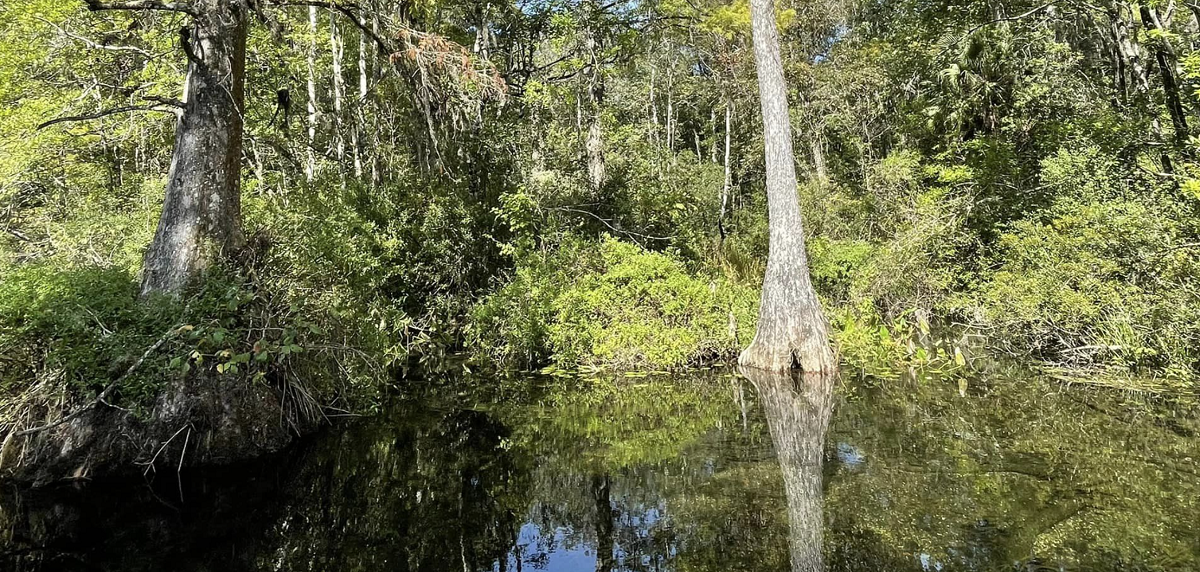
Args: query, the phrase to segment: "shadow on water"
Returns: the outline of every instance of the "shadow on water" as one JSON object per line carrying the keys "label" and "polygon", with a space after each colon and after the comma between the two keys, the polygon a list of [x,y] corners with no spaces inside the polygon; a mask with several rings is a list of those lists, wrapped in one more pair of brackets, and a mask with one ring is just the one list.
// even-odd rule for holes
{"label": "shadow on water", "polygon": [[251,464],[154,478],[152,483],[93,483],[35,491],[0,490],[0,570],[205,571],[210,570],[665,571],[1184,570],[1200,570],[1200,472],[1196,413],[1105,392],[1081,391],[1027,379],[973,379],[966,385],[934,381],[879,383],[718,371],[670,377],[573,380],[520,377],[502,380],[453,377],[410,384],[380,415],[328,431],[279,456]]}

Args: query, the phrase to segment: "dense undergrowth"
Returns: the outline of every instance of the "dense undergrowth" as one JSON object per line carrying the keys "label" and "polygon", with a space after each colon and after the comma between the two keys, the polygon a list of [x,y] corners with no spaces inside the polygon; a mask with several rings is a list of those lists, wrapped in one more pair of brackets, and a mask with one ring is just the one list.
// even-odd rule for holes
{"label": "dense undergrowth", "polygon": [[[174,53],[177,31],[125,13],[96,15],[73,3],[21,0],[0,7],[0,307],[0,424],[36,404],[84,402],[119,379],[111,404],[144,413],[167,380],[201,372],[296,388],[324,407],[364,409],[390,377],[388,369],[466,352],[481,366],[502,368],[671,369],[731,360],[752,337],[767,245],[760,119],[744,4],[638,6],[649,14],[502,11],[494,25],[544,48],[537,71],[504,67],[524,58],[525,43],[492,45],[498,72],[512,82],[512,103],[441,124],[413,105],[411,86],[383,73],[375,59],[356,67],[323,50],[311,60],[282,48],[259,26],[250,37],[242,212],[249,245],[180,300],[138,300],[137,275],[158,214],[170,161],[174,116],[144,114],[38,128],[48,117],[92,111],[91,93],[109,105],[173,96],[183,71],[167,61],[80,43],[78,37],[113,37],[144,52]],[[893,374],[915,368],[955,371],[986,349],[1047,366],[1067,377],[1177,394],[1196,392],[1200,363],[1200,181],[1194,141],[1168,139],[1169,114],[1154,77],[1142,93],[1114,84],[1108,56],[1094,37],[1069,38],[1058,33],[1082,14],[1041,10],[1012,23],[943,3],[897,2],[855,12],[781,18],[811,269],[841,357],[849,366]],[[337,104],[319,89],[305,130],[275,122],[275,91],[312,71],[324,80],[340,69],[344,88],[365,72],[371,92]],[[478,21],[470,3],[450,3],[413,17],[418,25],[468,43]],[[574,80],[586,65],[571,51],[587,30],[604,45],[597,64],[605,98]],[[638,32],[622,18],[648,15],[691,28]],[[316,45],[306,20],[282,16],[292,45]],[[1181,46],[1181,83],[1193,90],[1200,79],[1195,56]],[[585,163],[600,148],[607,176],[591,182]],[[315,31],[323,43],[332,31],[324,14]],[[105,78],[95,86],[74,85],[79,77]],[[980,25],[960,38],[958,25]]]}

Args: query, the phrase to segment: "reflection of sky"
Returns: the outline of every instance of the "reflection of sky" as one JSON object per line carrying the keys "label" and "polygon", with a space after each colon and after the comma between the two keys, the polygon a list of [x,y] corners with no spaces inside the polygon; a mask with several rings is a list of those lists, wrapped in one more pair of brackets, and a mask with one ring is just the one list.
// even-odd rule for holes
{"label": "reflection of sky", "polygon": [[[591,570],[596,570],[596,555],[591,549],[580,546],[576,547],[566,547],[564,541],[570,532],[566,529],[560,528],[554,531],[552,537],[548,537],[537,525],[528,522],[523,524],[518,534],[517,547],[522,560],[522,568],[530,568],[549,572]],[[506,570],[516,570],[516,555],[509,553]],[[493,571],[499,571],[500,567],[498,561],[493,567]]]}
{"label": "reflection of sky", "polygon": [[[595,571],[597,562],[595,547],[567,540],[575,535],[575,531],[567,527],[559,527],[549,535],[538,525],[528,521],[522,525],[518,534],[516,551],[507,555],[507,570],[517,570],[517,554],[521,559],[521,568],[557,572]],[[648,540],[649,531],[666,518],[664,512],[665,506],[649,506],[634,513],[624,515],[624,526],[635,529],[637,539]],[[613,545],[613,556],[618,569],[623,567],[631,555],[619,545]],[[649,555],[633,556],[645,567],[651,564]],[[668,557],[677,553],[674,545],[667,548]],[[500,566],[498,561],[492,567],[493,572],[499,572]]]}
{"label": "reflection of sky", "polygon": [[851,468],[856,468],[865,461],[865,456],[863,452],[854,446],[844,442],[839,442],[836,447],[839,461],[843,464]]}

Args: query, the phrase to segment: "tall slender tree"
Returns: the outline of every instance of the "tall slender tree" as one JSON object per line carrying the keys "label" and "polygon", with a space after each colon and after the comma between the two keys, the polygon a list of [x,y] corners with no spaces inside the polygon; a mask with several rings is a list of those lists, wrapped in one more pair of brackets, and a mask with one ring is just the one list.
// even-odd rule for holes
{"label": "tall slender tree", "polygon": [[316,170],[315,141],[318,121],[319,117],[318,113],[316,85],[316,61],[318,18],[317,6],[309,6],[309,45],[307,49],[307,134],[308,138],[307,143],[305,173],[307,181],[311,182],[315,178]]}
{"label": "tall slender tree", "polygon": [[769,256],[763,287],[756,335],[749,347],[742,352],[738,362],[744,365],[774,371],[786,371],[797,366],[806,371],[832,371],[836,362],[828,341],[828,327],[809,274],[798,195],[787,98],[773,0],[750,0],[752,33],[762,112],[769,222]]}

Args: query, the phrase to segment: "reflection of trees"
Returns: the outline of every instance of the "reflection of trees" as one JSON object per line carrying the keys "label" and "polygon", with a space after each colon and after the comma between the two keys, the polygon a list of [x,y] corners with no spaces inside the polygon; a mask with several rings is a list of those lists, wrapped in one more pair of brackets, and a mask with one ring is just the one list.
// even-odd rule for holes
{"label": "reflection of trees", "polygon": [[608,475],[600,476],[592,476],[592,491],[596,504],[596,533],[597,537],[596,548],[596,572],[612,572],[614,560],[614,514],[610,492],[610,479]]}
{"label": "reflection of trees", "polygon": [[[831,567],[854,569],[920,568],[923,561],[948,571],[1008,569],[1014,565],[1074,570],[1195,569],[1200,557],[1195,515],[1200,513],[1200,483],[1193,460],[1200,457],[1200,440],[1183,434],[1198,423],[1194,413],[1159,407],[1140,398],[1093,390],[1069,389],[1037,380],[1021,379],[1008,374],[994,381],[973,380],[965,398],[952,383],[903,381],[876,388],[857,386],[855,398],[841,401],[830,431],[831,441],[854,451],[857,461],[831,463],[826,493]],[[874,542],[886,550],[863,551]],[[1183,425],[1181,432],[1166,423]]]}
{"label": "reflection of trees", "polygon": [[[183,477],[183,505],[174,475],[159,475],[160,488],[93,486],[78,492],[26,495],[0,502],[0,570],[234,570],[466,570],[470,572],[532,570],[571,551],[570,567],[608,571],[745,572],[786,569],[856,571],[921,570],[923,560],[946,571],[1012,569],[1012,562],[1087,565],[1096,570],[1145,569],[1193,570],[1200,557],[1194,518],[1200,511],[1198,424],[1193,414],[1138,420],[1158,411],[1089,394],[1043,391],[1008,380],[962,398],[954,385],[934,383],[862,387],[840,401],[831,422],[828,380],[761,378],[749,371],[755,390],[740,395],[729,379],[681,378],[522,394],[465,392],[455,385],[400,404],[375,419],[330,433],[275,460]],[[826,423],[830,423],[824,466],[820,450]]]}
{"label": "reflection of trees", "polygon": [[740,368],[740,372],[753,382],[757,389],[783,476],[787,500],[790,530],[789,537],[792,572],[817,572],[824,571],[822,477],[823,444],[832,409],[832,376],[815,374],[777,374],[751,368]]}
{"label": "reflection of trees", "polygon": [[158,492],[135,486],[90,488],[82,495],[43,495],[5,500],[11,521],[0,536],[0,569],[35,570],[317,570],[492,570],[496,562],[507,562],[526,506],[530,461],[502,446],[508,430],[486,414],[468,410],[441,412],[424,405],[394,409],[389,417],[326,436],[306,449],[262,463],[183,478],[183,505],[172,474]]}

